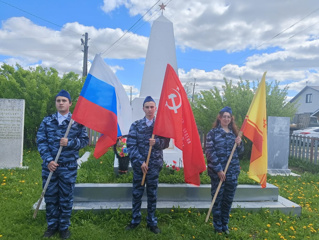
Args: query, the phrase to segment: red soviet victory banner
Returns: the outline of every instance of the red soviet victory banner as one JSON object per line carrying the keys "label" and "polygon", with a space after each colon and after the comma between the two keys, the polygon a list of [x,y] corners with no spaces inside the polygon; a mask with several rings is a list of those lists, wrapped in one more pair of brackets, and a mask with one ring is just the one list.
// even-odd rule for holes
{"label": "red soviet victory banner", "polygon": [[197,128],[191,107],[188,100],[186,93],[177,75],[169,63],[167,66],[157,113],[153,134],[165,137],[175,139],[175,146],[183,151],[183,158],[185,182],[199,186],[200,184],[200,179],[199,174],[206,170],[206,166],[200,140]]}

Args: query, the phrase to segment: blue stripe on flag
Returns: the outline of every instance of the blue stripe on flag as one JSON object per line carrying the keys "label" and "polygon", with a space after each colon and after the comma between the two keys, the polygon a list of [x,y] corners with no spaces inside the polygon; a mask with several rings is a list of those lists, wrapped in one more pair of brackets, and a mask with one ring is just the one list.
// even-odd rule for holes
{"label": "blue stripe on flag", "polygon": [[112,86],[103,81],[102,81],[90,74],[88,74],[81,92],[80,95],[81,96],[90,101],[108,110],[114,112],[117,116],[117,106],[115,88]]}
{"label": "blue stripe on flag", "polygon": [[118,137],[122,136],[122,134],[119,124],[117,124],[117,129],[118,129],[117,133],[117,137]]}

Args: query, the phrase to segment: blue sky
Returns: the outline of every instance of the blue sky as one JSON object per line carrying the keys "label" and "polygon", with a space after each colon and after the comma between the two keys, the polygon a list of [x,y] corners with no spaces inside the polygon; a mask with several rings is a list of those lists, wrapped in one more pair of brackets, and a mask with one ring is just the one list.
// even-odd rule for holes
{"label": "blue sky", "polygon": [[[267,71],[267,81],[278,80],[282,86],[289,85],[288,101],[307,85],[319,87],[318,62],[319,42],[318,38],[319,22],[319,3],[314,0],[267,1],[255,0],[200,0],[196,1],[184,0],[145,1],[139,0],[67,0],[48,0],[44,1],[34,0],[0,0],[0,64],[5,63],[12,65],[18,63],[25,68],[39,66],[56,68],[61,74],[71,71],[81,74],[83,54],[80,39],[86,31],[89,35],[89,61],[92,61],[96,53],[105,52],[102,56],[106,62],[114,71],[127,90],[132,87],[134,96],[138,95],[142,78],[147,47],[152,22],[161,14],[159,6],[162,2],[167,5],[163,15],[173,22],[176,45],[176,51],[179,76],[183,84],[196,80],[196,91],[207,90],[215,86],[221,89],[224,77],[235,82],[241,78],[253,81],[260,79],[264,71]],[[123,38],[113,45],[124,34]]]}

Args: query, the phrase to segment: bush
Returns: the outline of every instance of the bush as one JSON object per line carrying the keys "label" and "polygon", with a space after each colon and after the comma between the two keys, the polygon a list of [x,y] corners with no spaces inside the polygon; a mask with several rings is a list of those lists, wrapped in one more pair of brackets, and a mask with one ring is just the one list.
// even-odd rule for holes
{"label": "bush", "polygon": [[27,71],[17,64],[15,68],[4,63],[0,68],[0,89],[5,89],[0,92],[0,98],[15,99],[25,99],[25,112],[24,135],[24,144],[25,148],[34,148],[36,145],[36,136],[37,130],[43,118],[48,115],[56,112],[55,103],[55,95],[62,89],[67,90],[71,95],[73,103],[71,108],[71,112],[73,110],[80,92],[83,85],[82,79],[76,74],[72,72],[59,77],[58,73],[54,68],[46,69],[41,67],[31,68]]}

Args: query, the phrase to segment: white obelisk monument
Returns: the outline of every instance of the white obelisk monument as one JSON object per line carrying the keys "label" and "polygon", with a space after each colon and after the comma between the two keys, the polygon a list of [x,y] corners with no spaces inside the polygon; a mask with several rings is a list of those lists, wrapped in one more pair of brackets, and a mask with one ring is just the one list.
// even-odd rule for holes
{"label": "white obelisk monument", "polygon": [[[156,19],[153,23],[151,30],[145,63],[142,82],[140,90],[140,96],[132,101],[133,117],[133,121],[143,118],[145,114],[142,109],[144,100],[146,96],[152,96],[158,106],[166,69],[167,64],[171,65],[177,74],[177,67],[175,43],[173,23],[162,15]],[[182,152],[174,146],[171,139],[170,147],[164,151],[164,161],[168,164],[172,164],[173,159],[177,162],[177,166],[182,167]],[[162,5],[160,9],[164,10]]]}

